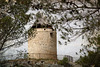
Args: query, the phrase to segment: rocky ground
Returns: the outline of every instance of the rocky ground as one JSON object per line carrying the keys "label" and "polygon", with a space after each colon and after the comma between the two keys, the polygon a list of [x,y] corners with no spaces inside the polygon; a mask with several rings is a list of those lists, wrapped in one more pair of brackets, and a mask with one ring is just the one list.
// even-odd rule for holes
{"label": "rocky ground", "polygon": [[8,61],[4,61],[0,62],[0,67],[63,67],[65,66],[59,65],[55,62],[57,61],[55,60],[12,60]]}
{"label": "rocky ground", "polygon": [[[37,61],[36,59],[19,59],[19,60],[8,60],[8,61],[6,60],[6,61],[2,61],[2,62],[0,62],[0,67],[83,67],[81,65],[79,65],[73,62],[69,62],[70,65],[64,66],[63,65],[60,65],[58,64],[58,60],[43,60],[43,59],[38,59]],[[71,66],[70,66],[71,65]]]}

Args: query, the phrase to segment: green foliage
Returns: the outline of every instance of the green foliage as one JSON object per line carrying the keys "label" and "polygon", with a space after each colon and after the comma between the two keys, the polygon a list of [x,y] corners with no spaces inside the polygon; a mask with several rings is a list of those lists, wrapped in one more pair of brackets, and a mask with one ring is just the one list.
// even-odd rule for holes
{"label": "green foliage", "polygon": [[58,62],[58,64],[62,65],[66,65],[69,61],[68,62],[68,58],[64,57],[63,59]]}
{"label": "green foliage", "polygon": [[11,23],[12,22],[12,18],[8,16],[3,17],[5,18],[0,19],[0,22],[5,24],[7,21]]}
{"label": "green foliage", "polygon": [[35,37],[37,33],[35,29],[34,28],[30,28],[28,31],[28,38],[30,39]]}
{"label": "green foliage", "polygon": [[58,41],[59,44],[62,45],[61,41]]}
{"label": "green foliage", "polygon": [[0,0],[0,7],[1,9],[2,5],[6,5],[8,3],[4,0]]}
{"label": "green foliage", "polygon": [[[84,67],[92,67],[90,66],[94,65],[94,67],[100,67],[100,52],[97,50],[96,52],[92,51],[88,51],[88,55],[82,56],[84,57],[80,56],[80,59],[77,61],[75,62],[83,66]],[[96,48],[99,49],[100,49],[100,48]]]}
{"label": "green foliage", "polygon": [[61,0],[62,2],[66,2],[66,0]]}
{"label": "green foliage", "polygon": [[90,0],[85,0],[88,2],[90,2]]}
{"label": "green foliage", "polygon": [[19,4],[27,5],[26,6],[30,5],[30,4],[32,0],[17,0],[15,1]]}
{"label": "green foliage", "polygon": [[[60,29],[58,30],[61,31],[62,35],[61,38],[67,40],[67,42],[70,42],[71,38],[72,35],[73,39],[72,37],[73,40],[74,36],[81,36],[83,34],[89,34],[88,37],[89,38],[91,38],[95,33],[96,30],[97,32],[100,28],[100,24],[99,20],[100,14],[100,1],[98,0],[97,3],[92,2],[90,1],[92,0],[87,0],[83,1],[81,0],[77,0],[79,1],[81,5],[79,6],[76,2],[67,0],[66,2],[66,0],[62,0],[57,2],[53,2],[46,0],[36,0],[36,2],[30,2],[33,0],[16,0],[16,2],[13,2],[13,0],[9,0],[9,2],[5,2],[5,0],[0,0],[0,25],[1,23],[0,28],[0,41],[3,41],[0,43],[4,43],[2,45],[9,40],[19,39],[17,38],[21,37],[21,32],[22,34],[24,29],[25,31],[24,25],[26,25],[29,20],[30,15],[26,15],[26,13],[29,9],[30,7],[34,9],[34,10],[36,9],[40,11],[41,10],[42,10],[40,14],[39,12],[35,15],[35,19],[36,18],[38,19],[35,21],[39,21],[39,19],[43,19],[43,16],[41,15],[46,15],[47,22],[51,22],[52,26],[56,29]],[[75,27],[78,27],[78,30],[77,30],[70,25],[73,25],[73,20],[75,20],[76,22]],[[77,21],[80,22],[80,23],[78,24],[82,24],[82,28],[80,30],[80,26],[78,26]],[[56,17],[52,16],[55,14],[61,17],[60,18],[59,20],[57,16]],[[4,28],[6,25],[2,24],[5,22],[8,25],[6,26],[8,27]],[[63,30],[67,31],[63,33],[62,30]],[[89,7],[87,4],[91,4],[90,5]],[[81,21],[82,21],[84,22],[81,23]],[[2,30],[6,30],[7,31],[4,31]],[[60,42],[59,42],[60,44],[62,43]],[[93,4],[92,6],[91,3]],[[8,31],[10,32],[5,32]],[[5,33],[4,35],[2,34]],[[43,10],[43,14],[42,12]],[[10,33],[11,31],[11,35]],[[67,35],[67,39],[66,37]],[[8,28],[9,27],[11,28]],[[11,39],[8,39],[9,38]]]}
{"label": "green foliage", "polygon": [[24,59],[27,59],[28,57],[27,53],[24,54]]}
{"label": "green foliage", "polygon": [[98,6],[100,6],[100,0],[98,0]]}
{"label": "green foliage", "polygon": [[100,34],[99,34],[95,35],[96,36],[89,38],[91,39],[88,39],[90,43],[91,44],[95,44],[97,47],[100,46]]}
{"label": "green foliage", "polygon": [[100,45],[100,34],[96,39],[98,45]]}
{"label": "green foliage", "polygon": [[67,57],[65,57],[61,60],[57,62],[59,63],[57,64],[62,65],[65,67],[73,67],[71,64],[70,65]]}
{"label": "green foliage", "polygon": [[26,13],[28,10],[30,6],[31,2],[31,0],[26,1],[28,0],[17,0],[15,3],[13,0],[9,0],[7,3],[5,0],[0,0],[0,37],[1,35],[0,40],[0,50],[4,50],[6,48],[10,48],[12,46],[20,45],[21,44],[27,40],[28,39],[22,40],[21,40],[13,44],[11,44],[7,45],[6,42],[15,40],[16,38],[16,40],[22,37],[25,38],[26,38],[25,25],[30,21],[29,17],[30,19],[30,15],[26,15]]}
{"label": "green foliage", "polygon": [[61,38],[64,40],[66,40],[66,37],[61,35]]}
{"label": "green foliage", "polygon": [[37,18],[42,18],[42,16],[40,12],[39,12],[36,14]]}

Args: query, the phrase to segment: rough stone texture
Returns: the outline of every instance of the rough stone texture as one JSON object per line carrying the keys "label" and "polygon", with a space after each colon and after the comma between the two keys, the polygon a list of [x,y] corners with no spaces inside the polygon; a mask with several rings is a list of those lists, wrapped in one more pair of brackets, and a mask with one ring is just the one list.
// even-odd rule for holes
{"label": "rough stone texture", "polygon": [[39,59],[43,58],[41,59],[57,59],[57,53],[56,40],[56,31],[51,30],[53,29],[45,28],[38,28],[34,29],[36,30],[36,36],[31,38],[28,42],[28,48],[29,58],[34,58]]}
{"label": "rough stone texture", "polygon": [[[57,61],[53,60],[40,60],[30,59],[32,60],[25,59],[27,60],[23,59],[19,59],[21,60],[14,60],[10,61],[12,60],[8,61],[4,61],[0,62],[0,67],[65,67],[63,65],[59,65],[55,63]],[[44,63],[41,62],[44,61]],[[51,64],[51,62],[52,62],[52,63]]]}

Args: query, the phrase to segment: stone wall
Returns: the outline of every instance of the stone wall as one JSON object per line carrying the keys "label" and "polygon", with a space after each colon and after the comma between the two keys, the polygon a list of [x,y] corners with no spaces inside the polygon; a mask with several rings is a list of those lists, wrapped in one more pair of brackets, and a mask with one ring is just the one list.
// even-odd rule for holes
{"label": "stone wall", "polygon": [[28,48],[29,58],[34,58],[39,59],[43,58],[41,59],[57,59],[57,53],[56,40],[56,31],[51,30],[53,29],[45,28],[39,28],[35,29],[36,31],[36,36],[31,38],[28,42]]}

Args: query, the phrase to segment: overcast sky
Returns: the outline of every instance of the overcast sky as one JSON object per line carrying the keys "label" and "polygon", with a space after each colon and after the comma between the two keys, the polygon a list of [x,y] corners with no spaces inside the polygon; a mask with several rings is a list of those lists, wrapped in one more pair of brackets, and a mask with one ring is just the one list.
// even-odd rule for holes
{"label": "overcast sky", "polygon": [[[59,32],[57,32],[57,41],[59,40],[62,41],[62,45],[61,45],[57,42],[57,55],[69,55],[73,57],[75,58],[73,59],[75,59],[79,58],[80,54],[78,55],[76,55],[76,52],[80,52],[78,51],[83,47],[80,45],[87,42],[85,38],[84,41],[81,37],[81,36],[74,41],[69,43],[66,45],[64,45],[64,43],[59,36]],[[17,51],[15,50],[21,51],[19,50],[24,51],[28,49],[28,43],[27,42],[25,43],[20,47],[18,48],[12,48],[5,52],[5,55],[10,55],[17,54]]]}
{"label": "overcast sky", "polygon": [[[82,36],[79,37],[73,41],[69,43],[68,42],[66,46],[64,43],[64,42],[60,37],[60,32],[57,31],[57,53],[59,55],[69,55],[75,58],[77,58],[81,55],[76,55],[76,52],[80,52],[78,51],[82,48],[81,44],[87,44],[87,40],[86,39],[82,39]],[[24,51],[27,50],[28,46],[28,43],[27,42],[25,43],[20,47],[18,48],[12,48],[5,52],[5,55],[9,55],[8,54],[10,55],[15,54],[18,52],[15,50],[19,50],[20,52],[20,50]],[[30,29],[28,28],[33,25],[31,24],[36,20],[32,20],[29,24],[25,26],[27,30],[28,29]],[[37,13],[37,11],[30,11],[27,13]],[[58,40],[61,41],[62,41],[62,45],[61,46],[58,42]]]}

